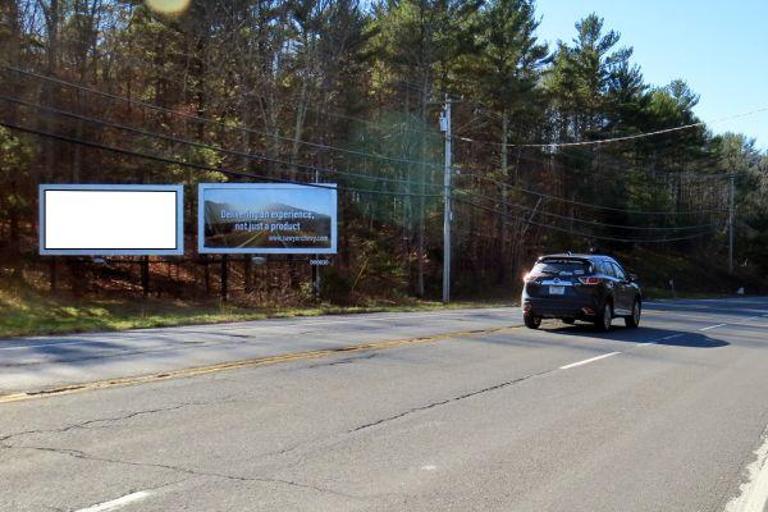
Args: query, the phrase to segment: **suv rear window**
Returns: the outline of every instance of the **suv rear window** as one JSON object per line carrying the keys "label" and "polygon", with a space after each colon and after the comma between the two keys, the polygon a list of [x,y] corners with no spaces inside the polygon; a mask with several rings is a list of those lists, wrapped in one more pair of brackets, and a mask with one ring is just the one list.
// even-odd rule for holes
{"label": "suv rear window", "polygon": [[591,267],[589,262],[583,260],[565,259],[549,259],[537,262],[532,271],[533,274],[568,275],[582,275],[590,272]]}

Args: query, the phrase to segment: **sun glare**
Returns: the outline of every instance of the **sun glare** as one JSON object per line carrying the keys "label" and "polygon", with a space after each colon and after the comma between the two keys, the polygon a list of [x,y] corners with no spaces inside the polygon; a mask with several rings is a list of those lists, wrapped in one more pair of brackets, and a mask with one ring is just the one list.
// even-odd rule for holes
{"label": "sun glare", "polygon": [[180,14],[187,10],[192,0],[145,0],[147,7],[154,12],[161,14],[170,15]]}

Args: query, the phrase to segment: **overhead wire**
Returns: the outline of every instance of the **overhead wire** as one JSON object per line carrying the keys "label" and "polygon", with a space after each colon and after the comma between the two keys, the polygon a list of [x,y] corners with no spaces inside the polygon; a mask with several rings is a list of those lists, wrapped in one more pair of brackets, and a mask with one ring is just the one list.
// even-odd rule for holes
{"label": "overhead wire", "polygon": [[[652,239],[628,238],[615,237],[603,235],[596,235],[592,233],[587,233],[547,223],[538,222],[530,219],[522,219],[522,222],[547,229],[598,240],[611,241],[627,243],[667,243],[671,242],[693,240],[711,233],[711,229],[697,234],[677,237],[668,237]],[[460,198],[456,198],[457,202],[464,203],[474,207],[506,217],[510,216],[509,212],[504,212],[495,208],[485,206]]]}
{"label": "overhead wire", "polygon": [[[509,148],[555,148],[570,147],[597,146],[619,142],[641,139],[698,127],[703,127],[708,124],[702,120],[697,122],[663,129],[616,137],[586,141],[535,143],[502,143],[495,141],[482,140],[461,136],[455,136],[455,140],[465,142],[470,142],[501,146],[505,146]],[[768,107],[762,107],[753,110],[717,119],[708,123],[711,124],[736,119],[768,111]]]}
{"label": "overhead wire", "polygon": [[[288,166],[296,166],[306,169],[372,179],[380,179],[391,182],[400,183],[406,183],[410,185],[421,185],[421,183],[404,180],[366,175],[331,169],[321,168],[304,164],[294,164],[285,161],[273,159],[260,155],[228,150],[219,147],[164,135],[80,115],[74,113],[36,104],[15,98],[0,95],[0,99],[39,109],[50,111],[78,119],[131,131],[150,137],[156,137],[175,142],[194,146],[207,148],[227,154],[273,162]],[[631,230],[654,231],[677,231],[702,228],[708,225],[700,225],[665,227],[622,225],[569,217],[542,210],[537,210],[539,214],[550,217],[564,219],[597,227],[607,227]],[[456,190],[468,195],[497,203],[497,199],[474,192],[463,190]],[[534,211],[531,207],[517,203],[507,202],[502,204],[521,210]],[[424,183],[432,188],[437,186]],[[435,198],[441,194],[433,194]]]}
{"label": "overhead wire", "polygon": [[718,226],[719,224],[714,223],[694,225],[676,226],[669,226],[665,227],[659,226],[638,226],[622,224],[615,224],[598,221],[593,221],[576,217],[563,215],[551,212],[509,201],[498,201],[494,198],[475,193],[471,193],[467,195],[499,203],[503,206],[511,207],[520,210],[532,212],[550,217],[588,225],[596,227],[604,227],[620,229],[644,231],[678,231],[691,230]]}
{"label": "overhead wire", "polygon": [[674,211],[664,211],[660,210],[654,211],[621,208],[594,204],[576,200],[564,198],[550,194],[545,193],[506,183],[500,180],[475,173],[462,171],[456,175],[460,176],[467,176],[479,179],[503,187],[510,191],[518,191],[553,201],[571,204],[592,209],[618,212],[633,215],[664,215],[668,216],[681,215],[689,215],[705,213],[727,213],[727,210],[715,209],[705,209]]}
{"label": "overhead wire", "polygon": [[[141,101],[123,97],[57,78],[39,74],[20,69],[9,66],[3,66],[14,71],[41,79],[51,81],[111,98],[118,100],[139,104],[148,108],[155,109],[183,117],[188,117],[206,122],[217,123],[221,124],[221,122],[198,116],[183,113]],[[341,151],[350,152],[366,157],[377,158],[393,161],[409,163],[434,167],[439,165],[435,163],[415,160],[388,157],[341,148],[335,148],[332,146],[327,146]],[[275,159],[269,159],[263,155],[253,155],[257,158],[267,161],[271,161],[293,166],[307,168],[307,166],[296,163],[280,162]],[[519,158],[540,163],[544,161],[527,156],[519,156]],[[242,156],[246,156],[243,153],[220,148],[216,151],[228,152]],[[176,139],[175,142],[193,144],[193,142]],[[535,147],[551,147],[551,145],[532,145]],[[383,178],[382,181],[391,181],[394,179],[388,178]],[[294,138],[280,137],[284,139],[293,141]],[[478,176],[482,179],[488,180],[490,178]],[[238,128],[243,130],[252,131],[246,128]],[[213,148],[210,145],[206,146],[202,145],[204,147]],[[265,132],[260,132],[256,131],[256,133],[265,134]],[[439,185],[428,185],[430,186],[439,187]],[[154,136],[161,136],[158,133]]]}
{"label": "overhead wire", "polygon": [[[164,157],[152,154],[119,148],[76,138],[26,127],[5,121],[0,121],[0,125],[13,129],[66,142],[82,145],[94,148],[152,160],[170,164],[174,164],[212,172],[217,172],[228,175],[247,178],[255,178],[275,181],[283,183],[291,183],[323,188],[330,188],[321,184],[302,182],[281,178],[276,178],[256,173],[235,171],[229,169]],[[342,185],[339,190],[368,194],[405,196],[426,197],[442,197],[442,194],[425,194],[364,189]],[[629,228],[626,226],[614,225],[592,222],[533,209],[522,205],[513,204],[511,206],[564,220],[588,224],[593,227],[604,226],[608,227]],[[483,209],[489,210],[486,206],[466,200],[462,197],[455,197],[457,201],[464,202]],[[494,212],[505,214],[496,209],[489,208]],[[707,226],[690,226],[691,229]],[[547,224],[539,223],[543,226],[552,226]],[[626,241],[633,239],[620,239]]]}
{"label": "overhead wire", "polygon": [[[248,158],[254,158],[302,168],[307,169],[319,170],[318,167],[302,164],[271,159],[263,155],[251,154],[218,148],[214,146],[162,135],[133,128],[113,124],[113,126],[122,129],[132,129],[147,136],[160,137],[179,143],[195,145],[199,147],[207,147],[221,152]],[[694,226],[672,227],[667,228],[658,227],[631,226],[594,222],[570,217],[560,216],[556,214],[539,210],[538,213],[555,217],[564,218],[573,221],[586,223],[592,225],[603,225],[608,227],[612,227],[628,229],[640,229],[655,230],[670,229],[674,230],[687,229],[696,229],[705,225]],[[526,192],[550,199],[577,204],[594,208],[638,214],[642,213],[655,214],[670,214],[670,212],[644,212],[637,210],[634,211],[609,207],[604,207],[562,198],[522,189]],[[137,102],[147,107],[169,112],[175,115],[180,115],[183,117],[190,117],[207,122],[218,122],[213,120],[208,119],[197,116],[192,116],[168,109],[136,100],[132,100],[89,88],[84,88],[92,92],[114,98],[129,101]],[[422,186],[424,184],[389,178],[358,174],[332,169],[322,169],[327,172],[332,172],[344,175],[355,175],[367,179],[404,183]],[[82,86],[58,79],[30,73],[34,76],[38,76],[39,78],[61,82],[74,87],[81,88]],[[381,158],[402,162],[407,162],[421,164],[437,165],[431,162],[427,162],[383,157]],[[496,200],[486,196],[484,197],[472,192],[464,191],[469,194],[496,202]],[[517,208],[531,209],[527,206],[512,203],[510,205]],[[381,156],[366,153],[362,153],[367,157],[377,158]],[[85,120],[103,122],[92,118],[86,118],[79,116]],[[552,144],[537,145],[537,147],[552,147]],[[66,113],[63,115],[70,115],[77,118],[78,114]],[[478,175],[480,179],[490,179],[490,178]],[[289,138],[284,139],[293,141],[295,139]],[[435,197],[441,196],[438,194],[431,195]],[[330,149],[334,146],[326,146]],[[432,184],[427,184],[427,186],[432,186]]]}
{"label": "overhead wire", "polygon": [[49,112],[94,124],[109,127],[171,142],[206,149],[233,156],[277,164],[288,167],[293,167],[325,173],[330,173],[355,177],[372,180],[403,184],[411,186],[424,186],[438,189],[442,189],[442,185],[372,175],[316,166],[269,157],[262,154],[226,149],[218,146],[180,138],[158,133],[113,122],[81,115],[73,112],[31,102],[14,97],[0,95],[0,100],[15,103],[26,107]]}
{"label": "overhead wire", "polygon": [[[326,189],[333,187],[321,183],[303,182],[281,178],[277,178],[256,173],[236,171],[229,169],[190,162],[106,145],[23,126],[0,119],[0,125],[15,130],[35,135],[93,148],[170,164],[174,164],[196,169],[244,178],[254,178]],[[524,222],[547,229],[604,240],[633,243],[660,243],[693,239],[708,233],[709,231],[695,235],[683,237],[667,237],[660,239],[633,239],[591,234],[564,228],[553,224],[537,222],[529,218]],[[340,191],[368,194],[426,197],[442,197],[442,194],[424,194],[361,189],[347,186],[339,186]],[[461,197],[453,198],[458,202],[508,217],[509,213],[470,201]]]}
{"label": "overhead wire", "polygon": [[356,155],[361,157],[393,162],[428,166],[437,168],[442,166],[433,162],[390,157],[326,144],[289,137],[241,126],[229,126],[224,122],[167,108],[147,102],[117,95],[58,78],[36,73],[12,66],[2,66],[3,68],[31,77],[88,92],[117,101],[127,102],[141,107],[175,116],[211,124],[217,124],[229,130],[235,130],[290,142],[294,142],[319,149]]}
{"label": "overhead wire", "polygon": [[336,187],[327,184],[311,182],[304,182],[283,178],[269,176],[257,173],[237,171],[222,167],[218,167],[175,159],[148,153],[116,147],[37,129],[19,125],[5,120],[0,120],[0,125],[15,130],[60,141],[131,156],[134,156],[163,163],[176,165],[243,178],[252,178],[325,189],[336,188],[340,190],[366,194],[397,196],[426,197],[442,197],[442,194],[426,194],[405,192],[363,189],[344,185]]}

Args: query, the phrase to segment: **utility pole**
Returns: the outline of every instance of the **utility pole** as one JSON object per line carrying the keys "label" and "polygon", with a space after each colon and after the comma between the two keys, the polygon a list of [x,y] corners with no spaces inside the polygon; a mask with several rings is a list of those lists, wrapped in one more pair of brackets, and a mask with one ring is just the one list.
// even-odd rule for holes
{"label": "utility pole", "polygon": [[[321,286],[321,282],[320,267],[319,265],[312,266],[313,288],[314,295],[316,300],[320,299]],[[319,169],[315,169],[315,173],[314,180],[316,184],[320,182],[320,176]],[[313,256],[316,260],[320,258],[320,255],[316,254]]]}
{"label": "utility pole", "polygon": [[732,172],[729,177],[729,185],[730,189],[729,200],[729,272],[733,275],[734,269],[734,227],[735,205],[735,176]]}
{"label": "utility pole", "polygon": [[444,239],[443,248],[443,269],[442,300],[445,304],[450,301],[451,265],[451,223],[452,219],[451,200],[452,154],[451,101],[446,93],[443,111],[440,119],[441,129],[445,134],[444,175],[444,211],[443,234]]}

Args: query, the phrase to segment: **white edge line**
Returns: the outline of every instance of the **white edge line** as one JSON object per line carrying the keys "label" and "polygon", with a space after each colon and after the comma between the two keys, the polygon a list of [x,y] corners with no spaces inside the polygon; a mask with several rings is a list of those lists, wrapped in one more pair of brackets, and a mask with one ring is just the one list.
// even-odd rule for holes
{"label": "white edge line", "polygon": [[699,331],[705,331],[710,330],[728,325],[724,323],[721,324],[713,325],[699,329]]}
{"label": "white edge line", "polygon": [[768,434],[764,433],[762,439],[764,443],[753,453],[757,456],[755,461],[745,468],[748,473],[747,481],[742,484],[739,490],[740,494],[729,501],[725,509],[726,512],[762,512],[768,500]]}
{"label": "white edge line", "polygon": [[76,512],[106,512],[116,510],[129,504],[147,498],[151,493],[148,491],[138,491],[113,500],[108,501],[75,511]]}
{"label": "white edge line", "polygon": [[598,356],[566,365],[560,367],[559,370],[564,370],[591,363],[605,358],[620,354],[622,352],[612,352]]}

